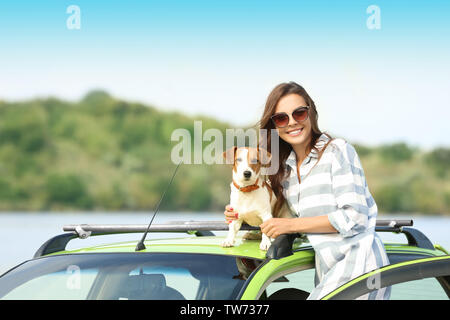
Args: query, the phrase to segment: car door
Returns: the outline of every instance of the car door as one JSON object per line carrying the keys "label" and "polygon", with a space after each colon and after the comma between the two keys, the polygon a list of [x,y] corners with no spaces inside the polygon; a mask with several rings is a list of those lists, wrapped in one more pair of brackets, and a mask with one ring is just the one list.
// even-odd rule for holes
{"label": "car door", "polygon": [[[408,261],[390,265],[384,267],[362,275],[343,285],[322,298],[324,300],[349,300],[354,299],[383,287],[392,286],[394,292],[396,286],[424,279],[430,280],[435,279],[441,289],[434,287],[430,287],[430,283],[428,280],[426,285],[422,282],[418,282],[419,286],[414,289],[410,287],[409,291],[413,291],[422,292],[426,295],[431,289],[436,290],[436,296],[431,299],[450,298],[450,255],[426,258]],[[411,299],[406,296],[401,299]],[[420,293],[418,297],[420,300]]]}

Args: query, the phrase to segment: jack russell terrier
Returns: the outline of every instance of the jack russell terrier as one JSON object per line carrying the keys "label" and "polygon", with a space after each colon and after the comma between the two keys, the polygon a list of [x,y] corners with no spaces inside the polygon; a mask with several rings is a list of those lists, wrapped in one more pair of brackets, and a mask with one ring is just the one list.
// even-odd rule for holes
{"label": "jack russell terrier", "polygon": [[[243,147],[239,148],[235,146],[227,150],[223,154],[227,164],[233,164],[231,189],[230,204],[234,211],[238,213],[238,217],[230,223],[227,237],[222,243],[222,247],[231,247],[234,245],[235,237],[243,222],[253,226],[259,226],[264,222],[272,217],[272,209],[276,202],[276,198],[270,186],[266,181],[265,176],[261,174],[261,167],[270,166],[271,154],[263,149]],[[267,251],[271,244],[271,239],[263,233],[259,249]],[[292,218],[288,207],[284,205],[280,211],[279,217],[287,217]]]}

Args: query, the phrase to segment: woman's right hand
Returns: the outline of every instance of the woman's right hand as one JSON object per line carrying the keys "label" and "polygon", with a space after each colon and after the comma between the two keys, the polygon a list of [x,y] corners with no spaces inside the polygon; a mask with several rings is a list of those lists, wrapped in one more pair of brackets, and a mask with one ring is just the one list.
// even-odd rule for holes
{"label": "woman's right hand", "polygon": [[224,213],[226,221],[228,224],[230,223],[238,218],[238,213],[234,211],[234,210],[230,205],[226,205]]}

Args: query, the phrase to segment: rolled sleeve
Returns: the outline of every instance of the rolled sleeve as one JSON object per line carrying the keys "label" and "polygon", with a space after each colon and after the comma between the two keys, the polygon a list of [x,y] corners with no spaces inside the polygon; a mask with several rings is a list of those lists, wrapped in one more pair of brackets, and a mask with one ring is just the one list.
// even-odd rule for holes
{"label": "rolled sleeve", "polygon": [[363,170],[358,156],[354,148],[350,144],[346,143],[339,147],[334,154],[334,158],[332,162],[332,187],[338,209],[328,214],[328,218],[332,226],[344,237],[350,237],[365,231],[367,228],[369,216],[369,209],[366,198],[366,188],[367,186]]}

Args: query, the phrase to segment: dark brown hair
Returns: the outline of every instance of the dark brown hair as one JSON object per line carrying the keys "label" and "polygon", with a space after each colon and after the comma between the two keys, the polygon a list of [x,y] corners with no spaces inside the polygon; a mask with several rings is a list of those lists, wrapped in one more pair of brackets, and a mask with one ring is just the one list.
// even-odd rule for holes
{"label": "dark brown hair", "polygon": [[[272,90],[267,99],[262,117],[259,123],[259,129],[266,129],[267,135],[267,151],[271,150],[271,129],[276,129],[271,119],[271,117],[275,112],[278,103],[281,98],[290,94],[297,94],[301,96],[310,107],[309,112],[309,116],[311,123],[311,136],[310,143],[307,150],[306,149],[307,154],[313,149],[320,154],[320,151],[315,148],[315,144],[322,133],[318,126],[318,114],[314,102],[303,87],[293,81],[286,83],[282,83],[278,85]],[[277,173],[268,176],[272,188],[277,199],[272,215],[276,218],[285,201],[282,191],[282,187],[281,183],[285,177],[286,171],[285,162],[292,150],[292,146],[283,140],[278,135],[279,145],[279,153],[278,157],[279,161],[279,165]],[[330,138],[332,137],[327,134]]]}

